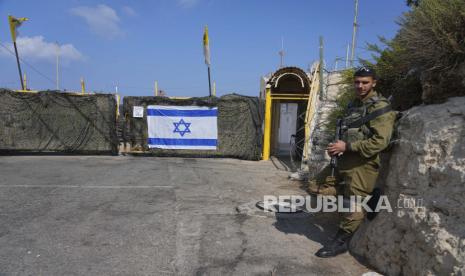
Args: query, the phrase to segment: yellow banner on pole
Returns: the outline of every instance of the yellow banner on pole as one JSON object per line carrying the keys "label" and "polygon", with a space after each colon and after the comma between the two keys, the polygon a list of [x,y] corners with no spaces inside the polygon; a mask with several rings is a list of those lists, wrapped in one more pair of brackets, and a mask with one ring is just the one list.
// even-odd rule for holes
{"label": "yellow banner on pole", "polygon": [[203,38],[204,54],[205,58],[205,62],[207,66],[210,66],[211,63],[210,58],[209,38],[208,33],[208,28],[206,25],[205,28]]}
{"label": "yellow banner on pole", "polygon": [[16,38],[17,34],[16,30],[23,22],[28,20],[29,19],[24,17],[20,18],[16,18],[10,15],[9,14],[8,18],[10,29],[11,34],[13,42],[16,42]]}

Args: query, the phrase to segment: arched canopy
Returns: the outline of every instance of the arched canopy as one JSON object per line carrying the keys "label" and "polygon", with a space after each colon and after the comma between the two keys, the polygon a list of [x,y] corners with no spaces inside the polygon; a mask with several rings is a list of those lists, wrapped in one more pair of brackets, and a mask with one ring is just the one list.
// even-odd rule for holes
{"label": "arched canopy", "polygon": [[285,67],[276,71],[272,76],[269,82],[271,86],[271,94],[310,94],[311,81],[307,75],[302,69],[295,67]]}

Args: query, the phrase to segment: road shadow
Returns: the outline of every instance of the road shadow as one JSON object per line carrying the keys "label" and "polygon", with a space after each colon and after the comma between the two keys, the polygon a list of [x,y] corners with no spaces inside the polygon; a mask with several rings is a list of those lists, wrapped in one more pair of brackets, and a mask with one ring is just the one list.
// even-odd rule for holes
{"label": "road shadow", "polygon": [[[278,230],[286,234],[296,234],[304,236],[307,238],[324,246],[333,239],[338,229],[340,218],[340,216],[337,212],[325,213],[320,212],[310,213],[299,212],[301,213],[275,213],[276,222],[272,225]],[[348,252],[356,261],[370,269],[376,272],[376,268],[370,265],[365,257],[354,253],[351,249],[353,246],[352,240]],[[361,227],[361,233],[355,233],[358,234],[364,235],[364,227]],[[312,202],[316,202],[316,196],[311,196]],[[311,208],[315,208],[315,204],[311,204]],[[366,219],[364,223],[367,223]]]}
{"label": "road shadow", "polygon": [[[272,225],[278,230],[287,234],[296,234],[304,236],[311,240],[324,245],[334,236],[338,228],[339,217],[339,213],[326,213],[318,212],[310,213],[302,212],[300,213],[275,213],[276,222]],[[311,198],[312,202],[316,202],[316,197],[312,196]],[[311,208],[315,208],[314,203]]]}
{"label": "road shadow", "polygon": [[291,160],[290,156],[286,155],[278,155],[274,156],[271,156],[270,160],[275,167],[276,169],[291,172],[296,172],[301,165],[300,166],[301,161],[295,161]]}

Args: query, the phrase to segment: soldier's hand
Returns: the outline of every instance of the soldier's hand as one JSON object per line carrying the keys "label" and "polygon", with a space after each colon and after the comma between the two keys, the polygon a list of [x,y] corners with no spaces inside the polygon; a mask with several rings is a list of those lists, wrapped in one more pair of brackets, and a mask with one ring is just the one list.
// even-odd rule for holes
{"label": "soldier's hand", "polygon": [[344,141],[338,140],[338,141],[334,143],[330,143],[327,148],[328,154],[331,156],[337,155],[338,156],[342,155],[346,150],[346,144]]}

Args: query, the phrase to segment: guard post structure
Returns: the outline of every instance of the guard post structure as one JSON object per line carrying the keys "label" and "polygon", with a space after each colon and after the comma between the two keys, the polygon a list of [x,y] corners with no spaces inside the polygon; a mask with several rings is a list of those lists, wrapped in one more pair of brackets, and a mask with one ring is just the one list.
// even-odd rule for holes
{"label": "guard post structure", "polygon": [[[284,151],[289,157],[289,150],[280,148],[286,144],[278,140],[283,138],[287,139],[287,133],[279,133],[284,129],[290,129],[293,135],[289,135],[289,142],[293,136],[299,157],[303,160],[297,160],[300,162],[308,158],[308,144],[310,137],[310,127],[314,116],[317,103],[319,66],[315,64],[312,71],[308,73],[297,67],[285,67],[278,70],[267,80],[265,91],[265,115],[262,160],[269,160],[271,156],[282,155]],[[292,121],[289,125],[284,125],[288,122],[281,118],[283,112],[289,105],[293,105],[295,113]],[[287,142],[288,146],[291,143]]]}

